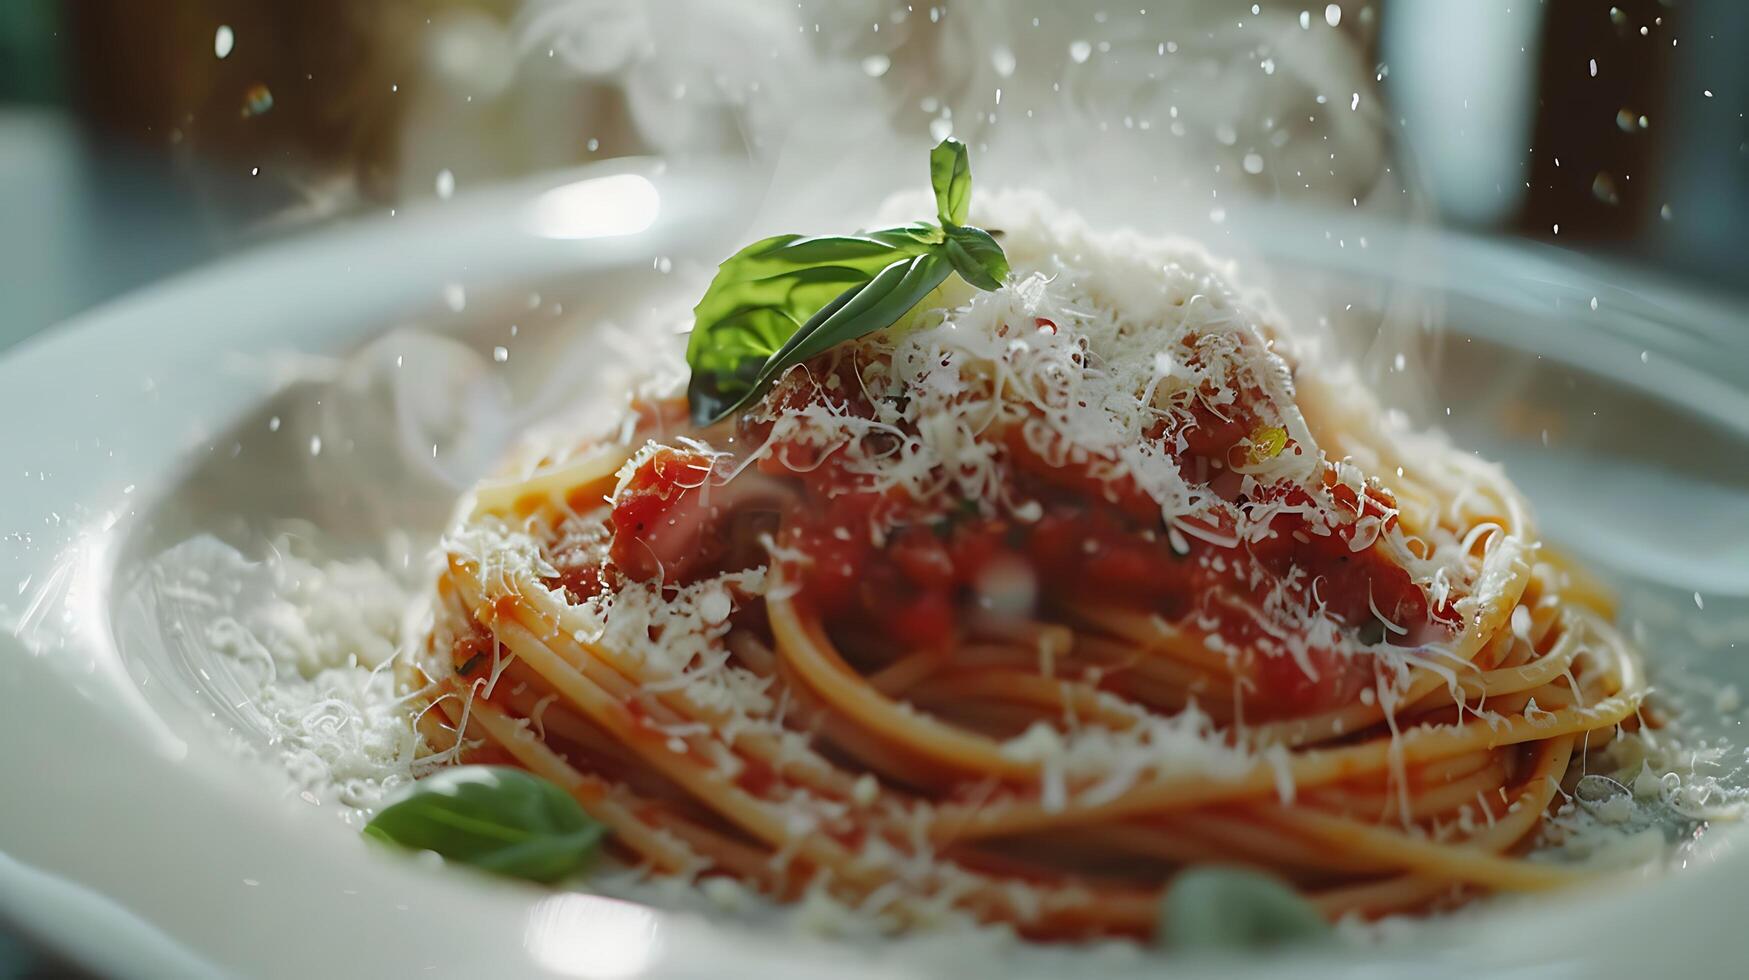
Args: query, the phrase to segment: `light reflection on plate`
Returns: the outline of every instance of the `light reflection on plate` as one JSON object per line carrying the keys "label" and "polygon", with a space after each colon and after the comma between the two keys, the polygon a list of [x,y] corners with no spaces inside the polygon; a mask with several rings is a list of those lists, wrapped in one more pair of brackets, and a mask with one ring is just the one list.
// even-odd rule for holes
{"label": "light reflection on plate", "polygon": [[541,900],[530,911],[523,941],[531,956],[542,965],[557,972],[590,980],[619,980],[639,974],[654,960],[662,937],[657,915],[649,908],[611,898],[568,893]]}
{"label": "light reflection on plate", "polygon": [[640,174],[619,174],[572,182],[542,193],[527,209],[527,227],[536,235],[552,239],[581,240],[641,233],[654,225],[660,213],[661,199],[653,182]]}

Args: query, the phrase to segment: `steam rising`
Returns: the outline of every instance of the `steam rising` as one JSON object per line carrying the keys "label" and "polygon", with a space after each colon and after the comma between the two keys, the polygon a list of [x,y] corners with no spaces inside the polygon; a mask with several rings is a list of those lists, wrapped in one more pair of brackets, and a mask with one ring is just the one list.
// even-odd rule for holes
{"label": "steam rising", "polygon": [[[1431,225],[1429,201],[1407,178],[1381,87],[1389,68],[1364,61],[1365,41],[1377,31],[1370,8],[1302,19],[1297,11],[1204,4],[1097,11],[1034,0],[1012,3],[978,0],[935,7],[878,0],[773,4],[739,0],[529,0],[512,25],[516,48],[525,59],[558,61],[580,81],[616,92],[626,118],[584,121],[629,129],[603,138],[635,152],[744,158],[770,175],[770,192],[749,234],[821,230],[864,221],[891,192],[913,185],[922,145],[952,134],[972,145],[985,186],[1035,187],[1088,216],[1097,225],[1183,233],[1244,264],[1252,282],[1273,286],[1251,243],[1279,237],[1283,216],[1308,230],[1306,249],[1366,249],[1368,223]],[[1328,333],[1395,402],[1420,398],[1438,309],[1421,293],[1400,286],[1366,304],[1385,316],[1358,322],[1324,315],[1345,305],[1313,286],[1311,293],[1277,292],[1302,331]],[[1404,264],[1429,260],[1412,247],[1391,258]],[[1436,416],[1440,406],[1419,404],[1422,414]]]}

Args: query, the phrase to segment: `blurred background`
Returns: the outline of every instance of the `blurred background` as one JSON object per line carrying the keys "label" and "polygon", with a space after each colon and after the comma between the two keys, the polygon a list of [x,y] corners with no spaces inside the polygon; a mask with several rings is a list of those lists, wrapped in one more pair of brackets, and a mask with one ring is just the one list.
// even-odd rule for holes
{"label": "blurred background", "polygon": [[1195,236],[1216,231],[1231,211],[1281,206],[1418,222],[1583,250],[1716,291],[1749,291],[1749,5],[1737,0],[1374,0],[1336,4],[1277,2],[903,0],[304,0],[181,0],[173,5],[107,0],[4,0],[0,19],[0,348],[127,290],[267,239],[440,202],[491,183],[624,154],[731,155],[767,170],[774,186],[791,186],[847,160],[917,161],[902,149],[954,132],[978,149],[980,182],[1033,182],[1057,187],[1118,186],[1167,210]]}

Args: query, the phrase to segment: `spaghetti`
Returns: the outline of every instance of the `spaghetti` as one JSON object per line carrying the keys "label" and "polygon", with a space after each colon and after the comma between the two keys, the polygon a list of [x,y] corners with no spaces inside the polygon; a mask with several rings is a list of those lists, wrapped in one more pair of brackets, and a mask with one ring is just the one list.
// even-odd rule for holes
{"label": "spaghetti", "polygon": [[1179,869],[1208,863],[1259,867],[1292,883],[1329,916],[1428,909],[1476,894],[1561,887],[1579,872],[1524,857],[1569,772],[1637,720],[1644,686],[1636,656],[1609,625],[1609,599],[1581,573],[1540,551],[1524,501],[1497,470],[1385,414],[1337,369],[1321,366],[1200,252],[1167,242],[1097,234],[1031,198],[1008,198],[998,210],[1016,272],[1000,290],[941,300],[897,327],[812,357],[730,421],[691,428],[679,399],[634,401],[616,435],[525,458],[475,491],[447,540],[422,668],[436,698],[423,730],[470,760],[516,764],[561,784],[610,829],[622,855],[664,876],[731,876],[781,901],[818,889],[900,928],[959,911],[1043,938],[1151,933],[1161,891]]}

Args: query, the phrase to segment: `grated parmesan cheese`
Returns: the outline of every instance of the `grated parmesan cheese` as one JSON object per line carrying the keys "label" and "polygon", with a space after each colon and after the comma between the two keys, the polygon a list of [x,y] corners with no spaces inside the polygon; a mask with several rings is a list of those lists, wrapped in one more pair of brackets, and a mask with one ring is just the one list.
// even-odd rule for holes
{"label": "grated parmesan cheese", "polygon": [[302,543],[307,530],[275,537],[264,559],[254,560],[216,538],[203,535],[178,544],[154,560],[144,582],[186,661],[233,709],[230,719],[246,744],[277,759],[300,796],[313,803],[338,802],[354,820],[376,804],[385,792],[413,777],[427,750],[408,722],[408,712],[390,667],[411,601],[409,590],[374,561],[321,561]]}

